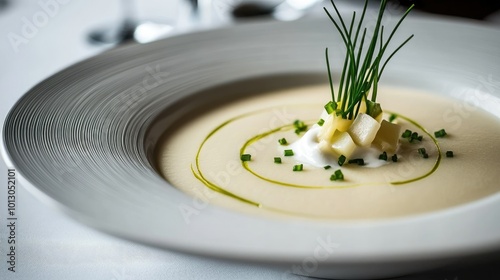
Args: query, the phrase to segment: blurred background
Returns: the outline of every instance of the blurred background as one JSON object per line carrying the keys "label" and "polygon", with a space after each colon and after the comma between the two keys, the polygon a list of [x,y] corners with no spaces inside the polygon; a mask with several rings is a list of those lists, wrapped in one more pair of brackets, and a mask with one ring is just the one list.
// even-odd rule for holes
{"label": "blurred background", "polygon": [[431,13],[469,18],[481,20],[496,12],[500,7],[500,1],[495,1],[479,0],[475,1],[465,0],[399,0],[400,3],[406,6],[413,4],[420,10]]}
{"label": "blurred background", "polygon": [[[103,52],[120,44],[145,43],[175,35],[254,21],[265,20],[291,21],[306,17],[323,16],[322,6],[330,4],[317,0],[264,0],[260,1],[228,0],[100,0],[0,0],[0,124],[5,118],[6,114],[19,97],[38,82],[74,63]],[[19,242],[19,271],[15,274],[6,271],[5,254],[0,255],[0,279],[112,279],[116,280],[133,279],[299,279],[272,268],[222,262],[154,249],[105,235],[80,224],[39,200],[23,188],[18,188]],[[396,0],[391,2],[391,8],[401,10],[414,3],[417,8],[411,17],[440,17],[482,24],[495,28],[500,28],[500,1],[434,0]],[[474,279],[499,279],[499,271],[494,263],[463,268],[453,267],[416,276],[403,277],[399,279],[451,279],[455,280]],[[342,13],[362,8],[363,0],[336,0]],[[0,253],[5,247],[6,227],[2,226],[0,230]],[[2,161],[0,165],[0,182],[6,182],[6,164]],[[0,212],[6,209],[6,192],[0,191]],[[376,8],[378,3],[372,0],[369,7]]]}

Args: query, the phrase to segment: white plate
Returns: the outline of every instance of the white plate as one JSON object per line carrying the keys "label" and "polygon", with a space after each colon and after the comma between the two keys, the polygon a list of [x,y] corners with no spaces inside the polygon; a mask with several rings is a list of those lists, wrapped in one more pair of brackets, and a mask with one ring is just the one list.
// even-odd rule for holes
{"label": "white plate", "polygon": [[[209,88],[238,80],[279,75],[307,78],[325,74],[323,52],[327,45],[334,54],[332,61],[341,61],[337,51],[341,46],[330,23],[325,20],[314,19],[289,23],[261,23],[176,37],[145,45],[134,45],[118,48],[77,64],[47,79],[28,92],[13,108],[5,121],[2,146],[7,160],[15,166],[22,177],[23,184],[77,219],[91,226],[114,235],[159,247],[208,256],[278,265],[295,272],[310,275],[342,278],[379,277],[405,274],[441,265],[462,257],[498,250],[500,246],[500,194],[458,207],[433,213],[396,219],[350,222],[319,221],[299,219],[281,220],[258,218],[199,203],[170,185],[159,176],[150,162],[152,150],[162,130],[176,120],[173,108],[179,109],[177,101],[193,95],[192,102],[203,102],[211,98],[210,94],[195,94]],[[442,21],[408,19],[398,34],[415,33],[415,39],[397,55],[384,74],[383,83],[420,89],[465,100],[467,91],[486,95],[493,101],[480,106],[499,117],[500,105],[500,31],[477,25]],[[180,212],[180,207],[192,207],[198,211],[188,224]]]}

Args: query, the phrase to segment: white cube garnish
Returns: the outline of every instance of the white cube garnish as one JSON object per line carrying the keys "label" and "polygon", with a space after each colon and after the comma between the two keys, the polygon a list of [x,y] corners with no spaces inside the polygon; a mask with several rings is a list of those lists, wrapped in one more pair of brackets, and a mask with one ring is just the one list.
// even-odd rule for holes
{"label": "white cube garnish", "polygon": [[331,147],[332,149],[338,156],[343,155],[347,158],[351,158],[350,157],[354,152],[356,148],[356,144],[355,143],[351,137],[348,132],[337,132],[334,136]]}
{"label": "white cube garnish", "polygon": [[379,122],[370,116],[363,113],[359,113],[356,118],[348,130],[349,133],[355,143],[360,146],[369,146],[374,139],[380,127],[381,126]]}

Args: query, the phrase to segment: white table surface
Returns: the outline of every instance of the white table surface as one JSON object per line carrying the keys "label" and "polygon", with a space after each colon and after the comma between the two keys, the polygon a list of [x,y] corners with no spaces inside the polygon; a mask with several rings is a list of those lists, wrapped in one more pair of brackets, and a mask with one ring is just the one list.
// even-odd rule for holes
{"label": "white table surface", "polygon": [[[127,241],[96,231],[73,220],[53,207],[43,202],[21,186],[17,187],[16,226],[16,273],[8,271],[7,256],[7,169],[12,167],[0,160],[0,279],[98,279],[115,280],[138,279],[301,279],[302,277],[286,274],[285,270],[242,264],[237,264],[160,250]],[[39,25],[30,37],[15,47],[11,41],[12,34],[22,35],[26,20],[33,22],[33,17],[43,10],[38,1],[20,0],[13,0],[5,10],[0,10],[0,123],[2,125],[8,111],[19,97],[37,83],[52,74],[76,62],[104,51],[108,47],[92,45],[87,42],[85,36],[90,30],[105,23],[118,19],[118,0],[109,1],[86,0],[60,0],[57,7],[46,23]],[[404,277],[400,279],[500,279],[495,272],[486,274],[483,271],[496,268],[496,264],[474,266],[470,269],[450,268],[417,276]],[[144,14],[152,15],[156,18],[166,21],[176,13],[171,9],[172,1],[146,1],[150,3],[141,2]],[[500,13],[489,18],[488,23],[500,27]],[[353,3],[340,2],[345,8]],[[155,4],[155,9],[151,9],[146,6]],[[45,4],[52,0],[40,0]]]}

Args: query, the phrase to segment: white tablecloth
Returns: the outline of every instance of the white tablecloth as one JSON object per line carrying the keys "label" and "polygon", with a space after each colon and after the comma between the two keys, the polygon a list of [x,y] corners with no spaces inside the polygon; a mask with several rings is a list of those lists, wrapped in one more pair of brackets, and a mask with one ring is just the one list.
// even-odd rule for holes
{"label": "white tablecloth", "polygon": [[[284,270],[241,264],[229,263],[151,248],[101,233],[78,223],[36,197],[21,186],[17,186],[16,225],[16,272],[7,271],[8,263],[7,190],[7,169],[12,167],[0,160],[0,279],[104,279],[108,280],[149,279],[300,279],[300,277],[286,274]],[[106,22],[111,22],[119,18],[118,1],[76,0],[43,0],[37,1],[15,0],[4,10],[0,10],[0,118],[2,125],[8,111],[20,96],[38,82],[58,71],[76,62],[104,51],[108,47],[92,45],[87,42],[85,34]],[[444,270],[416,277],[406,277],[403,279],[479,279],[482,270]],[[166,22],[177,13],[171,7],[173,1],[157,1],[155,8],[151,9],[141,0],[142,12]],[[491,18],[491,23],[500,26],[500,14]],[[491,265],[486,268],[496,267]]]}

